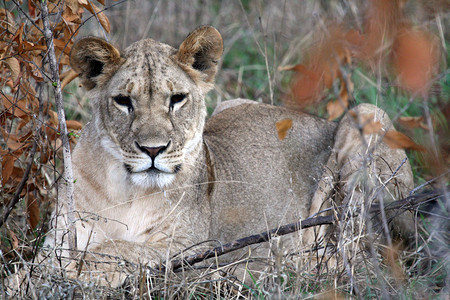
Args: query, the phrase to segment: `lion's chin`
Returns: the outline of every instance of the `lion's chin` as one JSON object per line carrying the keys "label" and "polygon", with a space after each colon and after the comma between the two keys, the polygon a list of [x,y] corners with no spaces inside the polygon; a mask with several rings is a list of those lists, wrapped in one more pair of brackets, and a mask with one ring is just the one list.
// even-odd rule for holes
{"label": "lion's chin", "polygon": [[130,174],[130,178],[133,184],[145,188],[159,188],[161,189],[166,187],[173,183],[175,179],[175,174],[168,173],[155,171],[152,170],[148,172],[144,172],[134,173]]}

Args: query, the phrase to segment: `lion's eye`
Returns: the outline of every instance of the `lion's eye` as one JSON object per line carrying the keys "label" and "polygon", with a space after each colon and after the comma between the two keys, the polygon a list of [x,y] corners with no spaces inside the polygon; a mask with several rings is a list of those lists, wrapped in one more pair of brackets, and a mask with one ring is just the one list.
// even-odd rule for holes
{"label": "lion's eye", "polygon": [[117,104],[128,108],[129,111],[132,111],[133,109],[131,98],[127,96],[119,95],[114,97],[113,98],[113,99]]}
{"label": "lion's eye", "polygon": [[175,94],[171,96],[170,101],[170,106],[172,109],[174,105],[181,102],[185,100],[187,95],[185,94]]}

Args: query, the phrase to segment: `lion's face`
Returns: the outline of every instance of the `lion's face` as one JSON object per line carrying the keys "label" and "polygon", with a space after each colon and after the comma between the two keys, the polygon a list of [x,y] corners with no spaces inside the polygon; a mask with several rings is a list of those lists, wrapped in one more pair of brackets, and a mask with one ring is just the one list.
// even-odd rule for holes
{"label": "lion's face", "polygon": [[[145,187],[165,187],[174,181],[178,174],[185,172],[193,165],[202,143],[202,135],[206,113],[204,95],[211,87],[218,57],[212,57],[209,51],[221,54],[222,44],[220,38],[219,49],[212,48],[210,44],[199,48],[198,41],[191,43],[193,32],[177,50],[167,45],[150,40],[142,40],[128,47],[121,56],[115,58],[115,62],[108,65],[101,60],[105,57],[98,54],[94,59],[92,54],[100,51],[92,51],[92,43],[107,43],[98,39],[92,39],[81,46],[75,45],[72,55],[72,67],[81,73],[81,77],[85,86],[95,85],[92,87],[96,108],[94,113],[96,126],[105,133],[101,135],[102,146],[118,160],[127,171],[129,179],[132,183]],[[198,28],[211,34],[219,33],[209,27]],[[102,55],[106,46],[100,45]],[[82,67],[77,67],[74,63],[79,63]],[[109,74],[104,72],[110,68]],[[83,67],[83,62],[88,65]],[[200,37],[204,36],[204,31]]]}

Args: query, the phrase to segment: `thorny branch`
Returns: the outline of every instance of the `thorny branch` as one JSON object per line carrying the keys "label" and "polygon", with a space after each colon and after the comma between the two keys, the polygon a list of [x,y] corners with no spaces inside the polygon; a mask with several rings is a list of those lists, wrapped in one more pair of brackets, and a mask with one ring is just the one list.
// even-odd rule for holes
{"label": "thorny branch", "polygon": [[[76,233],[74,212],[73,191],[73,177],[71,156],[68,132],[66,124],[66,120],[64,111],[60,77],[56,57],[52,33],[49,21],[49,16],[47,2],[48,1],[44,0],[41,3],[41,18],[43,22],[44,30],[44,35],[48,49],[49,62],[52,79],[52,86],[54,87],[55,99],[63,148],[64,174],[64,182],[62,184],[66,184],[66,195],[62,195],[68,206],[68,217],[69,225],[68,240],[70,249],[76,249]],[[72,257],[73,252],[70,252]]]}
{"label": "thorny branch", "polygon": [[[347,214],[337,214],[335,215],[311,217],[298,222],[285,225],[279,227],[268,231],[242,238],[215,248],[207,250],[201,253],[194,254],[183,259],[172,260],[170,267],[174,271],[176,271],[184,266],[191,266],[197,263],[205,260],[209,258],[221,256],[227,253],[252,245],[268,241],[273,237],[285,235],[299,230],[321,225],[331,225]],[[385,210],[396,210],[394,209],[407,210],[413,209],[421,204],[427,202],[434,200],[440,197],[444,192],[439,190],[432,191],[410,196],[400,200],[392,202],[384,207]],[[373,204],[370,209],[370,213],[379,213],[383,208],[380,204]],[[352,217],[357,216],[359,212],[352,213]]]}

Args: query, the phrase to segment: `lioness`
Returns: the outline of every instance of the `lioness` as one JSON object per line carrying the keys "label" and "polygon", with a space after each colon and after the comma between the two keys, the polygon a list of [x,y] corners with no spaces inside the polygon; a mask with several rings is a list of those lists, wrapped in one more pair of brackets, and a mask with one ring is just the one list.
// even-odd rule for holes
{"label": "lioness", "polygon": [[[372,199],[397,200],[413,186],[410,165],[401,161],[406,157],[404,151],[390,149],[375,135],[362,135],[354,116],[346,115],[340,123],[331,122],[306,114],[264,104],[252,104],[247,101],[236,100],[218,108],[215,115],[206,122],[205,94],[212,88],[223,46],[221,35],[214,27],[204,26],[193,31],[177,49],[150,39],[138,41],[122,52],[104,40],[91,37],[80,40],[73,46],[70,59],[72,68],[78,73],[85,88],[90,91],[94,109],[92,121],[86,125],[73,154],[77,243],[84,269],[98,268],[101,272],[109,269],[88,262],[108,259],[97,254],[102,253],[155,266],[190,246],[208,240],[224,243],[306,218],[318,212],[337,186],[343,198],[350,189],[358,206],[367,190],[384,185]],[[47,237],[46,246],[67,248],[67,205],[60,199],[52,225],[55,233]],[[354,110],[357,117],[372,114],[388,129],[393,125],[382,111],[371,105],[361,105]],[[285,238],[284,245],[309,244],[313,235],[302,235],[297,233]],[[284,139],[278,137],[275,123],[286,119],[292,120],[292,125]],[[409,219],[396,217],[399,230],[408,230]],[[364,167],[373,171],[361,181]],[[124,278],[108,277],[117,286]],[[267,253],[267,247],[262,246],[257,253]]]}

